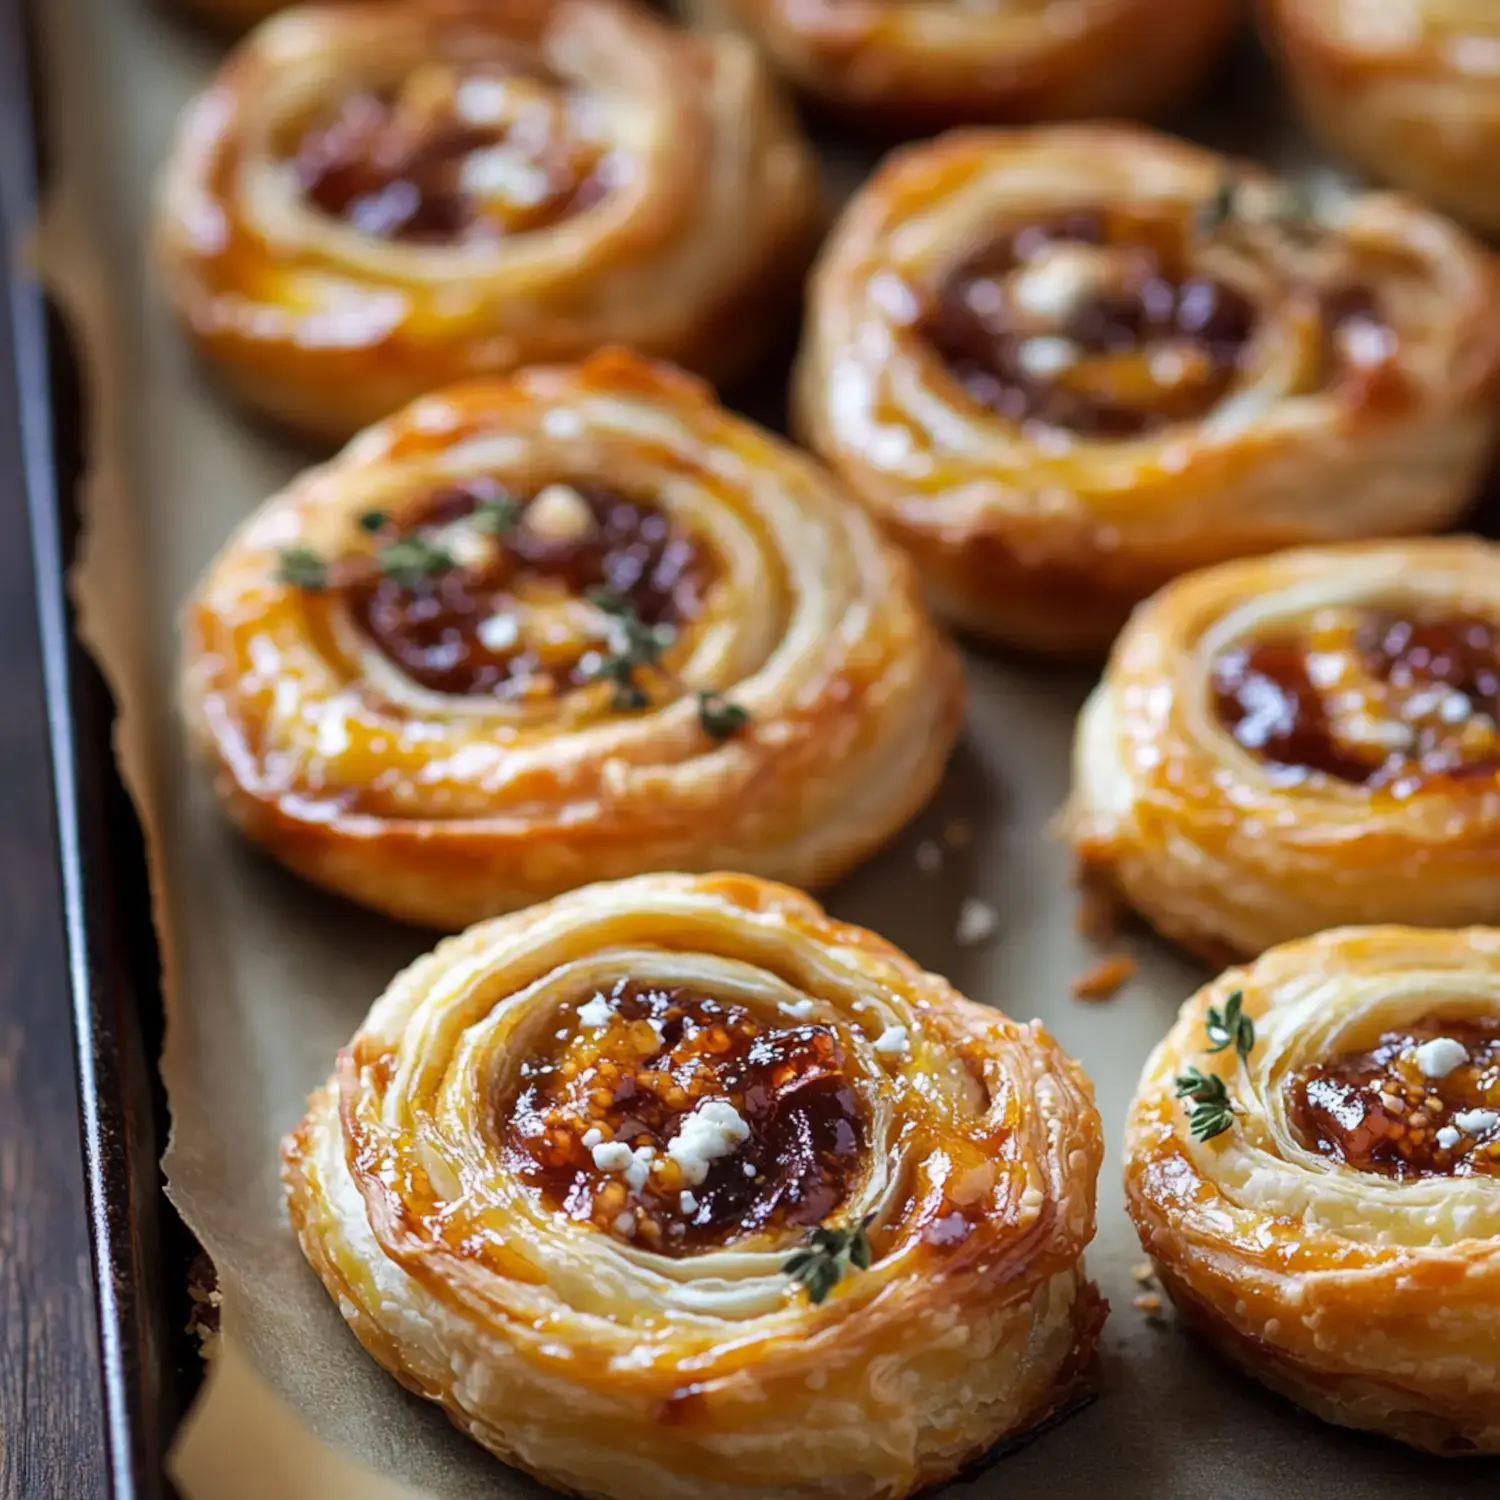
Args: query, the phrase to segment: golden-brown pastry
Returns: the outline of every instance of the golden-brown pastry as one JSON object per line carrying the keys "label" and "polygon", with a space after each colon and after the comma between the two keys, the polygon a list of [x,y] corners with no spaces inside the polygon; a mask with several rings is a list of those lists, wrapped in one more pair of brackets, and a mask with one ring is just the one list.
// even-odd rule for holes
{"label": "golden-brown pastry", "polygon": [[1500,993],[1500,931],[1372,927],[1328,932],[1274,949],[1247,968],[1230,971],[1185,1004],[1175,1026],[1147,1063],[1127,1125],[1126,1201],[1144,1245],[1181,1314],[1245,1371],[1330,1422],[1365,1429],[1444,1455],[1500,1454]]}
{"label": "golden-brown pastry", "polygon": [[1376,5],[1350,0],[1264,0],[1265,29],[1288,72],[1300,104],[1315,130],[1331,147],[1377,177],[1410,190],[1491,234],[1500,232],[1500,10],[1489,0],[1380,0]]}
{"label": "golden-brown pastry", "polygon": [[1492,258],[1449,223],[1390,195],[1313,206],[1259,173],[1196,147],[1126,126],[960,133],[897,153],[853,201],[816,270],[795,405],[802,432],[913,554],[940,609],[971,631],[1035,649],[1101,652],[1136,602],[1192,567],[1297,543],[1435,530],[1454,519],[1475,489],[1496,429],[1495,379],[1500,363],[1500,291]]}
{"label": "golden-brown pastry", "polygon": [[1079,722],[1068,825],[1087,877],[1113,888],[1164,932],[1209,956],[1251,956],[1278,942],[1346,923],[1404,922],[1432,928],[1500,920],[1500,547],[1468,538],[1301,550],[1222,566],[1176,581],[1141,609],[1128,626]]}
{"label": "golden-brown pastry", "polygon": [[558,1488],[606,1500],[767,1500],[783,1496],[894,1500],[941,1481],[1071,1403],[1086,1372],[1105,1309],[1081,1262],[1092,1233],[1102,1131],[1087,1079],[1045,1031],[970,1002],[871,933],[832,921],[803,894],[742,875],[652,876],[589,887],[450,939],[394,980],[283,1148],[292,1219],[307,1257],[370,1354],[492,1452]]}
{"label": "golden-brown pastry", "polygon": [[1241,0],[908,0],[681,0],[686,11],[708,25],[733,27],[754,38],[779,70],[822,106],[883,130],[913,130],[970,122],[1016,123],[1067,118],[1152,115],[1164,111],[1202,83],[1243,13]]}
{"label": "golden-brown pastry", "polygon": [[185,613],[185,704],[190,725],[234,820],[300,874],[400,918],[448,929],[595,880],[652,870],[736,867],[813,886],[830,880],[874,850],[918,809],[937,783],[962,718],[958,657],[923,612],[909,565],[818,467],[780,441],[723,411],[694,379],[614,352],[575,368],[538,369],[433,395],[364,434],[330,464],[305,474],[243,525],[210,569]]}
{"label": "golden-brown pastry", "polygon": [[787,111],[746,43],[684,36],[646,10],[608,0],[424,0],[299,8],[276,17],[247,38],[183,117],[159,202],[157,254],[173,306],[201,349],[246,401],[284,423],[320,437],[342,438],[423,393],[460,378],[583,356],[606,344],[623,344],[721,378],[736,374],[775,330],[806,265],[817,208],[814,165]]}

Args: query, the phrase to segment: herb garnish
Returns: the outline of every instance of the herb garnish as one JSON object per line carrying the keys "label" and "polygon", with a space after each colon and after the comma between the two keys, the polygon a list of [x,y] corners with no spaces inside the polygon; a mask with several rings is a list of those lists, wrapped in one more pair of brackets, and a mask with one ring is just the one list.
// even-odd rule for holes
{"label": "herb garnish", "polygon": [[360,529],[370,534],[377,534],[386,528],[391,522],[391,516],[389,512],[378,510],[372,510],[359,515],[358,522]]}
{"label": "herb garnish", "polygon": [[327,585],[327,564],[319,554],[304,545],[280,549],[276,574],[277,581],[295,588],[313,592],[321,591]]}
{"label": "herb garnish", "polygon": [[1225,1080],[1217,1075],[1206,1075],[1196,1068],[1191,1067],[1174,1081],[1176,1098],[1190,1100],[1193,1106],[1190,1117],[1190,1132],[1196,1139],[1206,1141],[1231,1129],[1237,1111],[1229,1098]]}
{"label": "herb garnish", "polygon": [[610,650],[602,656],[592,675],[614,683],[613,707],[617,711],[636,711],[650,706],[651,696],[636,678],[639,668],[659,666],[661,654],[675,638],[676,631],[669,625],[648,625],[642,621],[632,603],[618,592],[606,586],[588,590],[588,599],[610,618]]}
{"label": "herb garnish", "polygon": [[1223,1011],[1210,1007],[1207,1012],[1206,1031],[1212,1045],[1208,1050],[1211,1054],[1226,1050],[1232,1043],[1240,1059],[1246,1058],[1255,1046],[1255,1028],[1252,1018],[1242,1013],[1243,991],[1236,990],[1229,996]]}
{"label": "herb garnish", "polygon": [[750,716],[748,710],[730,701],[718,692],[700,691],[697,695],[698,713],[700,724],[706,733],[716,740],[723,740],[734,736],[748,723]]}
{"label": "herb garnish", "polygon": [[1211,197],[1201,204],[1195,216],[1194,226],[1198,237],[1207,239],[1234,223],[1273,225],[1292,238],[1308,243],[1315,241],[1325,232],[1313,196],[1305,184],[1281,180],[1271,185],[1262,201],[1251,210],[1246,197],[1247,180],[1228,172],[1218,182]]}
{"label": "herb garnish", "polygon": [[1236,214],[1241,181],[1232,174],[1225,174],[1216,185],[1213,195],[1200,206],[1195,217],[1195,228],[1200,238],[1209,238],[1226,225]]}
{"label": "herb garnish", "polygon": [[471,513],[472,523],[478,530],[493,535],[510,531],[518,525],[521,517],[521,507],[512,499],[507,496],[498,496],[478,501]]}
{"label": "herb garnish", "polygon": [[377,555],[376,562],[383,575],[403,588],[416,589],[431,578],[454,569],[457,565],[451,554],[419,535],[414,535],[400,539],[382,548]]}
{"label": "herb garnish", "polygon": [[867,1270],[873,1262],[873,1253],[866,1232],[873,1214],[856,1225],[838,1229],[819,1227],[810,1231],[808,1248],[795,1252],[782,1266],[783,1272],[802,1283],[814,1304],[819,1304],[850,1269]]}

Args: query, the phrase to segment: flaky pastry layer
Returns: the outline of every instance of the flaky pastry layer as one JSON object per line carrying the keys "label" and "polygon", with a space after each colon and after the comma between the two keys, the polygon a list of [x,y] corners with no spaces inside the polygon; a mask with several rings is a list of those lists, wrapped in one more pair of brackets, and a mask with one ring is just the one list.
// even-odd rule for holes
{"label": "flaky pastry layer", "polygon": [[1075,740],[1073,793],[1064,820],[1087,878],[1111,887],[1165,933],[1211,958],[1250,957],[1278,943],[1333,926],[1390,922],[1445,928],[1500,920],[1500,783],[1494,770],[1433,781],[1409,795],[1321,776],[1286,775],[1236,742],[1213,712],[1211,678],[1215,660],[1227,649],[1257,636],[1305,626],[1324,608],[1411,608],[1500,620],[1500,549],[1481,541],[1459,538],[1304,549],[1204,570],[1171,584],[1138,611],[1117,644],[1104,678],[1082,711]]}
{"label": "flaky pastry layer", "polygon": [[[306,473],[244,523],[208,571],[184,614],[184,710],[228,810],[245,831],[303,876],[394,916],[447,930],[588,882],[651,870],[735,867],[807,885],[824,884],[876,849],[921,806],[937,783],[962,719],[962,680],[957,655],[924,614],[909,565],[815,463],[722,409],[696,380],[623,354],[603,354],[579,368],[540,369],[431,396],[365,433],[329,464]],[[298,547],[329,557],[372,549],[359,521],[374,508],[397,515],[435,490],[478,479],[528,491],[591,478],[646,497],[717,563],[704,614],[678,635],[675,682],[640,709],[621,710],[604,679],[541,698],[451,694],[426,690],[370,645],[338,591],[310,592],[283,582],[278,561]],[[723,740],[706,733],[696,694],[723,694],[748,721]]]}
{"label": "flaky pastry layer", "polygon": [[[1381,1433],[1439,1454],[1500,1453],[1500,1192],[1498,1176],[1395,1179],[1351,1168],[1311,1149],[1289,1121],[1286,1083],[1298,1069],[1435,1012],[1500,1017],[1500,931],[1375,927],[1336,930],[1276,948],[1247,968],[1231,970],[1190,999],[1145,1068],[1127,1125],[1126,1201],[1144,1245],[1181,1312],[1247,1372],[1331,1422]],[[1236,1114],[1232,1128],[1204,1142],[1191,1136],[1189,1106],[1175,1096],[1174,1080],[1192,1067],[1225,1079]],[[1255,1046],[1242,1062],[1232,1049],[1209,1055],[1204,1021],[1237,990],[1255,1027]]]}
{"label": "flaky pastry layer", "polygon": [[[1092,1232],[1102,1133],[1087,1080],[1044,1031],[969,1002],[871,933],[834,922],[802,894],[745,876],[651,876],[587,888],[448,940],[397,978],[377,1003],[283,1151],[292,1220],[308,1258],[371,1355],[497,1455],[560,1488],[609,1500],[775,1496],[900,1497],[948,1478],[1003,1437],[1036,1424],[1074,1389],[1095,1341],[1103,1310],[1080,1260]],[[783,1268],[804,1236],[786,1227],[739,1233],[717,1247],[672,1257],[547,1208],[508,1166],[495,1121],[529,1058],[588,992],[624,975],[674,992],[683,986],[743,1005],[767,1028],[811,1028],[837,1039],[864,1119],[864,1141],[835,1221],[865,1226],[874,1251],[868,1270],[849,1270],[816,1305]]]}
{"label": "flaky pastry layer", "polygon": [[[749,46],[734,39],[682,35],[646,9],[604,0],[425,0],[371,3],[302,6],[273,18],[245,39],[184,115],[159,194],[156,255],[172,306],[202,351],[243,399],[280,422],[321,438],[342,439],[420,395],[455,380],[583,356],[619,343],[722,379],[738,373],[777,327],[805,266],[818,213],[815,167],[789,113]],[[591,200],[547,223],[485,241],[446,240],[440,224],[414,240],[381,236],[371,225],[392,220],[407,182],[354,201],[349,219],[329,215],[310,200],[289,152],[298,132],[360,91],[377,98],[400,86],[422,91],[443,68],[460,80],[459,117],[429,144],[442,151],[447,133],[484,125],[489,82],[463,96],[462,80],[470,70],[503,67],[556,92],[605,161]],[[503,192],[525,213],[551,169],[544,146],[526,145],[535,117],[523,114],[468,179]],[[411,170],[425,170],[418,139]]]}
{"label": "flaky pastry layer", "polygon": [[[1492,393],[1500,356],[1500,302],[1492,259],[1459,230],[1406,199],[1368,195],[1325,209],[1314,248],[1272,223],[1191,244],[1192,227],[1227,181],[1272,193],[1264,175],[1195,146],[1129,127],[1091,125],[1015,131],[963,131],[895,153],[855,197],[819,259],[794,394],[799,431],[914,556],[937,607],[966,630],[1029,648],[1093,655],[1105,649],[1134,604],[1181,571],[1295,544],[1436,530],[1460,513],[1477,487],[1496,428]],[[930,309],[956,268],[987,246],[1076,216],[1139,217],[1146,235],[1188,236],[1188,273],[1222,281],[1254,310],[1255,322],[1223,393],[1203,415],[1116,437],[1005,416],[972,398],[926,337]],[[1331,304],[1317,286],[1371,289],[1389,326],[1354,352],[1370,364],[1330,372]],[[1115,263],[1126,268],[1134,248],[1127,233]],[[1037,352],[1053,355],[1059,337],[1036,340]],[[1066,316],[1053,333],[1072,337]]]}

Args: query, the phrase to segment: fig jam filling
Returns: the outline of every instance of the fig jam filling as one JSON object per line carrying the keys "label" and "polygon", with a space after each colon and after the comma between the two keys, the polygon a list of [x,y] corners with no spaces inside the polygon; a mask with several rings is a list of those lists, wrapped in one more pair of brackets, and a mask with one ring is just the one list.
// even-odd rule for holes
{"label": "fig jam filling", "polygon": [[1341,608],[1318,611],[1304,632],[1273,635],[1223,651],[1213,664],[1210,690],[1217,719],[1241,746],[1265,762],[1283,784],[1296,784],[1314,773],[1407,798],[1435,782],[1492,779],[1500,768],[1500,627],[1479,618],[1433,613]]}
{"label": "fig jam filling", "polygon": [[499,1120],[509,1166],[549,1208],[662,1254],[680,1254],[721,1245],[760,1230],[822,1224],[843,1202],[862,1159],[867,1129],[838,1035],[821,1024],[770,1024],[747,1009],[689,989],[664,989],[626,980],[580,1004],[564,1021],[552,1048],[522,1064],[520,1089]]}
{"label": "fig jam filling", "polygon": [[974,402],[1014,421],[1035,423],[1092,437],[1127,438],[1206,414],[1226,393],[1257,323],[1256,307],[1241,291],[1190,269],[1190,241],[1180,226],[1108,221],[1103,213],[1081,212],[1024,228],[998,241],[959,266],[940,287],[923,323],[924,336]]}
{"label": "fig jam filling", "polygon": [[591,125],[589,102],[552,81],[498,67],[473,72],[435,62],[411,72],[394,90],[357,92],[345,98],[334,115],[315,122],[294,146],[290,164],[301,191],[315,208],[375,238],[412,243],[458,243],[492,240],[549,226],[598,202],[609,191],[611,168],[607,143]]}
{"label": "fig jam filling", "polygon": [[406,677],[432,692],[529,700],[550,697],[593,681],[610,638],[611,617],[587,596],[591,590],[610,590],[645,626],[678,628],[699,616],[714,573],[705,551],[651,504],[594,484],[552,484],[527,497],[515,497],[494,481],[477,479],[437,494],[398,530],[389,526],[378,533],[382,556],[391,557],[393,544],[414,544],[444,564],[428,571],[357,569],[339,579],[357,626]]}
{"label": "fig jam filling", "polygon": [[1436,1176],[1500,1175],[1500,1019],[1427,1018],[1406,1030],[1384,1033],[1369,1049],[1346,1052],[1302,1070],[1287,1081],[1287,1100],[1293,1125],[1309,1148],[1348,1166],[1400,1180]]}

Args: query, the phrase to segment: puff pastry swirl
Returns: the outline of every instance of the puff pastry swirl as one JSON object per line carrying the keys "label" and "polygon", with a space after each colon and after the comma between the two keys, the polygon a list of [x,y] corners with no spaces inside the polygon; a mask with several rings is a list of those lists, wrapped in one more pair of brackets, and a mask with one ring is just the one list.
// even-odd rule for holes
{"label": "puff pastry swirl", "polygon": [[[834,922],[801,893],[742,876],[654,876],[587,888],[448,940],[397,978],[372,1011],[283,1151],[292,1218],[307,1256],[369,1352],[489,1449],[554,1486],[609,1500],[754,1500],[774,1496],[899,1497],[946,1478],[1007,1434],[1028,1428],[1069,1396],[1093,1347],[1104,1310],[1080,1263],[1091,1232],[1102,1134],[1087,1080],[1044,1031],[971,1003],[869,932]],[[827,1274],[786,1271],[815,1228],[846,1254]]]}
{"label": "puff pastry swirl", "polygon": [[1399,198],[1375,195],[1326,206],[1300,205],[1287,187],[1196,147],[1129,127],[1088,126],[956,134],[894,155],[851,204],[816,268],[795,404],[801,432],[914,555],[938,607],[968,630],[1032,648],[1099,653],[1137,602],[1180,571],[1291,544],[1434,530],[1453,519],[1474,492],[1495,433],[1494,384],[1500,361],[1500,304],[1492,259],[1454,226]]}
{"label": "puff pastry swirl", "polygon": [[708,23],[734,26],[752,37],[796,87],[833,111],[885,129],[913,129],[985,121],[1013,123],[1068,118],[1153,115],[1176,103],[1201,81],[1240,17],[1239,0],[1187,0],[1167,7],[1153,0],[926,0],[917,4],[886,0],[683,0],[689,13]]}
{"label": "puff pastry swirl", "polygon": [[1414,192],[1490,234],[1500,232],[1500,15],[1488,0],[1384,0],[1376,7],[1349,0],[1267,0],[1264,13],[1268,35],[1287,69],[1305,114],[1322,139],[1369,173]]}
{"label": "puff pastry swirl", "polygon": [[694,379],[610,352],[576,368],[540,369],[423,398],[275,496],[233,536],[189,603],[184,621],[186,717],[234,819],[300,874],[394,916],[449,930],[590,881],[655,869],[735,866],[812,886],[830,880],[876,848],[918,808],[936,785],[962,718],[958,657],[924,614],[908,564],[814,464],[771,436],[724,412]]}
{"label": "puff pastry swirl", "polygon": [[[1247,1372],[1329,1421],[1380,1433],[1443,1455],[1500,1453],[1500,1050],[1500,931],[1377,927],[1338,930],[1274,949],[1246,969],[1231,971],[1191,999],[1147,1064],[1127,1125],[1126,1201],[1144,1245],[1181,1313]],[[1192,1128],[1197,1108],[1179,1094],[1196,1083],[1189,1070],[1222,1082],[1234,1117],[1218,1134]],[[1210,1007],[1222,1021],[1235,993],[1254,1030],[1252,1049],[1209,1051]]]}
{"label": "puff pastry swirl", "polygon": [[643,9],[606,0],[427,0],[413,4],[371,3],[301,7],[273,18],[244,41],[183,117],[159,200],[158,260],[173,307],[203,352],[249,404],[301,431],[338,440],[446,382],[535,363],[575,359],[617,342],[724,379],[739,372],[789,308],[808,258],[818,209],[814,166],[789,114],[749,46],[733,38],[691,38]]}
{"label": "puff pastry swirl", "polygon": [[1210,956],[1249,956],[1281,941],[1340,924],[1400,921],[1436,928],[1500,919],[1500,548],[1472,539],[1444,539],[1303,550],[1209,569],[1168,586],[1132,618],[1079,722],[1068,825],[1088,876],[1112,886],[1162,930]]}

